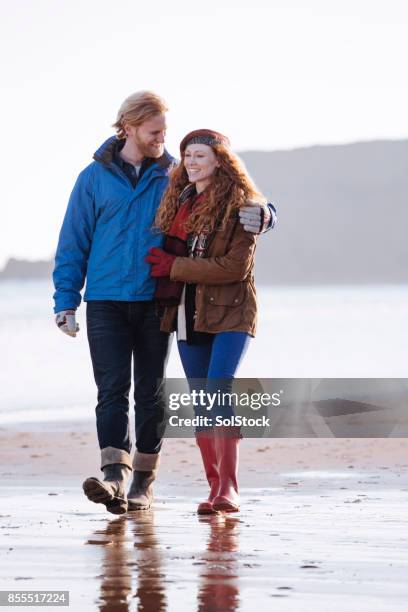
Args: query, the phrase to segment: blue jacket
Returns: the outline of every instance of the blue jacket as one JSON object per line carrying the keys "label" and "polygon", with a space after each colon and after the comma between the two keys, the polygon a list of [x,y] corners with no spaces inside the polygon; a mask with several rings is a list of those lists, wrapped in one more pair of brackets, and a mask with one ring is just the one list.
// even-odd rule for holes
{"label": "blue jacket", "polygon": [[81,290],[87,277],[84,301],[103,300],[138,301],[153,299],[156,281],[150,277],[150,265],[144,261],[150,247],[162,245],[162,234],[152,227],[156,212],[168,183],[169,172],[176,160],[166,152],[146,170],[134,189],[125,174],[112,160],[117,139],[115,136],[108,139],[94,155],[94,161],[81,172],[72,191],[61,230],[56,255],[53,277],[55,288],[55,312],[78,307],[81,301]]}

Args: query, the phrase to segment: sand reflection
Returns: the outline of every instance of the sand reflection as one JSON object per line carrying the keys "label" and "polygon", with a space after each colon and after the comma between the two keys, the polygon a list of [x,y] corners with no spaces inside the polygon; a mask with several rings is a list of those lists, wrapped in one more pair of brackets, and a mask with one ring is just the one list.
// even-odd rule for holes
{"label": "sand reflection", "polygon": [[158,548],[158,542],[154,530],[154,512],[142,512],[138,514],[129,514],[123,517],[110,521],[105,529],[96,531],[86,544],[104,546],[104,554],[101,566],[101,572],[100,595],[98,603],[100,612],[128,612],[135,609],[135,600],[137,610],[154,610],[158,612],[166,609],[166,601],[164,591],[161,554]]}
{"label": "sand reflection", "polygon": [[240,527],[240,519],[226,515],[225,514],[199,517],[199,522],[208,524],[209,532],[206,552],[202,554],[201,559],[205,562],[202,566],[199,581],[198,599],[197,611],[202,612],[223,612],[236,611],[239,607],[238,570],[238,558]]}

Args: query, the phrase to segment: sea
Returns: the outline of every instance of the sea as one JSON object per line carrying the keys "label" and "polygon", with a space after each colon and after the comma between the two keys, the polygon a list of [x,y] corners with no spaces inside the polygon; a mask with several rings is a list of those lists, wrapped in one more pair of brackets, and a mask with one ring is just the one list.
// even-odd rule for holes
{"label": "sea", "polygon": [[[257,336],[253,339],[237,374],[244,378],[408,378],[408,286],[300,286],[258,287],[259,316]],[[1,281],[0,286],[0,343],[2,355],[0,373],[0,424],[34,421],[58,421],[93,417],[96,400],[96,391],[86,334],[85,305],[81,304],[78,313],[80,331],[75,339],[67,336],[56,327],[53,311],[53,285],[47,280]],[[167,370],[167,377],[180,378],[184,376],[174,340]]]}

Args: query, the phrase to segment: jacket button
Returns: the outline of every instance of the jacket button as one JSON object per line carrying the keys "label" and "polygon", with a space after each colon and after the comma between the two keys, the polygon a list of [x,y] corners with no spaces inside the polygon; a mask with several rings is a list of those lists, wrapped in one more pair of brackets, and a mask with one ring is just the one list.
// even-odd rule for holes
{"label": "jacket button", "polygon": [[213,301],[214,299],[214,297],[210,297],[210,301]]}

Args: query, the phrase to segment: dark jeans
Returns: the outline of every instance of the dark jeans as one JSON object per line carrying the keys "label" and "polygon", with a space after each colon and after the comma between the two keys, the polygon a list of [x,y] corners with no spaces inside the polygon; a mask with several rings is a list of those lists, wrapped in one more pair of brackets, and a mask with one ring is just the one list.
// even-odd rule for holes
{"label": "dark jeans", "polygon": [[[214,334],[206,344],[189,345],[184,341],[178,341],[179,353],[185,374],[189,382],[190,390],[203,391],[213,394],[218,392],[231,394],[233,381],[237,370],[250,342],[250,337],[247,333],[230,331]],[[235,414],[231,402],[226,401],[221,404],[215,403],[211,411],[207,411],[205,406],[199,406],[194,408],[196,416],[205,416],[213,418],[213,424],[216,417],[230,418]],[[201,425],[195,428],[197,432],[209,428]]]}
{"label": "dark jeans", "polygon": [[170,334],[159,331],[159,322],[153,302],[89,301],[87,305],[87,330],[95,380],[98,388],[98,403],[96,409],[97,430],[100,449],[110,446],[130,452],[131,444],[129,433],[129,392],[131,384],[131,367],[133,354],[134,395],[135,404],[136,448],[141,453],[156,453],[160,451],[164,429],[165,401],[163,381],[170,347]]}

